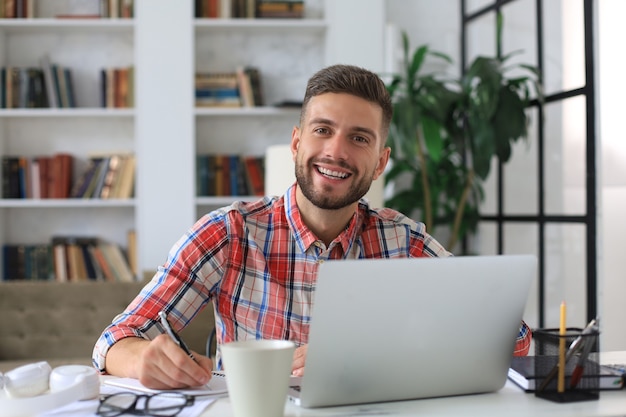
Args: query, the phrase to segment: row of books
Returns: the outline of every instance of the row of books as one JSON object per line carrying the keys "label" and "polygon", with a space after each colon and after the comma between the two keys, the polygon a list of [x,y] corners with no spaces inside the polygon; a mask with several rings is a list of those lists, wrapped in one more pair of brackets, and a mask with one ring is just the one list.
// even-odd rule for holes
{"label": "row of books", "polygon": [[2,184],[2,198],[16,199],[33,198],[68,198],[72,181],[74,157],[70,154],[64,153],[58,153],[53,155],[32,157],[4,155],[1,160]]}
{"label": "row of books", "polygon": [[100,17],[105,18],[134,18],[134,0],[100,0]]}
{"label": "row of books", "polygon": [[[83,14],[59,14],[54,17],[61,18],[134,18],[134,0],[99,0],[98,9],[98,13],[85,15]],[[37,17],[36,8],[37,1],[33,0],[0,0],[0,18],[33,18]]]}
{"label": "row of books", "polygon": [[200,18],[302,18],[304,15],[304,0],[195,0],[195,17]]}
{"label": "row of books", "polygon": [[61,107],[71,108],[76,106],[71,70],[60,66],[48,64],[42,68],[36,67],[3,67],[0,71],[0,82],[2,86],[0,98],[0,108],[45,108],[50,107],[54,108]]}
{"label": "row of books", "polygon": [[134,193],[134,182],[136,162],[134,154],[112,154],[110,155],[102,155],[91,157],[88,161],[87,167],[73,185],[70,192],[70,198],[95,199],[128,199],[133,197]]}
{"label": "row of books", "polygon": [[260,156],[247,156],[231,154],[205,154],[196,156],[196,192],[198,196],[247,196],[251,195],[264,196],[264,158]]}
{"label": "row of books", "polygon": [[133,154],[116,154],[93,156],[87,162],[87,166],[75,182],[73,181],[76,161],[73,155],[66,153],[58,153],[50,156],[39,156],[33,157],[4,155],[1,160],[2,182],[2,198],[9,199],[45,199],[49,198],[62,199],[68,198],[99,199],[125,199],[132,198],[134,194],[135,158]]}
{"label": "row of books", "polygon": [[54,280],[60,282],[74,282],[90,280],[131,282],[135,280],[136,272],[131,265],[130,256],[119,245],[94,237],[56,236],[51,239],[51,243],[27,245],[19,244],[3,244],[3,280]]}
{"label": "row of books", "polygon": [[35,15],[35,0],[0,0],[0,18],[33,18]]}
{"label": "row of books", "polygon": [[[49,56],[44,56],[41,60],[41,67],[3,67],[0,72],[0,82],[3,87],[0,99],[1,108],[77,108],[75,97],[71,70],[50,62]],[[119,67],[105,68],[100,71],[101,108],[125,108],[134,107],[134,67]]]}
{"label": "row of books", "polygon": [[201,107],[248,107],[263,106],[264,104],[260,71],[255,67],[248,66],[237,68],[234,72],[216,73],[196,73],[195,78],[195,98],[196,106]]}
{"label": "row of books", "polygon": [[100,75],[101,101],[101,107],[106,108],[130,108],[134,107],[134,66],[129,67],[109,68],[102,69]]}

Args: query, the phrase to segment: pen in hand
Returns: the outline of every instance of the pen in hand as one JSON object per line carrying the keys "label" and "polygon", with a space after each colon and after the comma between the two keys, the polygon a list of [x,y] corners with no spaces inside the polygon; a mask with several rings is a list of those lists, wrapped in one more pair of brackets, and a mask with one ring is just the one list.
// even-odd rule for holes
{"label": "pen in hand", "polygon": [[166,332],[170,337],[178,346],[182,348],[189,357],[195,361],[196,360],[193,354],[187,346],[182,339],[174,330],[171,326],[167,318],[165,311],[160,311],[159,313],[160,321]]}

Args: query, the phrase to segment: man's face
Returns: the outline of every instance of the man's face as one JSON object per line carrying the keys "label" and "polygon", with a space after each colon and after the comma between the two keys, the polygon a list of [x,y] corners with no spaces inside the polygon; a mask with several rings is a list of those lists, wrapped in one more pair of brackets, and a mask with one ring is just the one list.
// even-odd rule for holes
{"label": "man's face", "polygon": [[366,194],[372,182],[383,172],[389,156],[389,148],[383,148],[382,144],[385,139],[381,137],[382,110],[378,105],[348,94],[326,93],[312,98],[309,102],[302,125],[298,128],[294,128],[292,135],[292,150],[295,160],[297,182],[305,197],[318,207],[324,209],[339,209],[353,204]]}

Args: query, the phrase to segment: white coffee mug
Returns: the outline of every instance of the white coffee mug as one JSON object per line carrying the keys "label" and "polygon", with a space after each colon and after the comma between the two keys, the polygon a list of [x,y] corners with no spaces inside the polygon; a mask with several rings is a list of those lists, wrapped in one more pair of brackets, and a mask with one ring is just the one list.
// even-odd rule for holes
{"label": "white coffee mug", "polygon": [[289,385],[292,364],[295,347],[293,342],[281,340],[248,340],[228,343],[221,346],[221,350],[230,400],[235,417],[283,417]]}

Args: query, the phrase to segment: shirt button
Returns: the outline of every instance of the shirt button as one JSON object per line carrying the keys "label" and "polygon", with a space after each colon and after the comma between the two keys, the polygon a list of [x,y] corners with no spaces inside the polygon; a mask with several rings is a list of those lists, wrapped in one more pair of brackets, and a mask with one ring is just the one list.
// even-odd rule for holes
{"label": "shirt button", "polygon": [[316,262],[319,264],[323,264],[324,262],[324,260],[322,259],[320,259]]}

